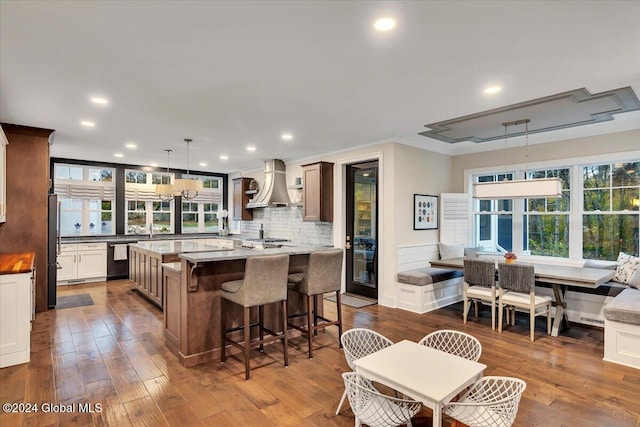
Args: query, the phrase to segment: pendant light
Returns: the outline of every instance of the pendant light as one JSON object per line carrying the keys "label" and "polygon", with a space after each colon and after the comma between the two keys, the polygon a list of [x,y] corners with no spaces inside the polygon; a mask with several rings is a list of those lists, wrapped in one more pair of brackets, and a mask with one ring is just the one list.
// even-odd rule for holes
{"label": "pendant light", "polygon": [[198,196],[198,192],[203,189],[203,185],[201,180],[197,179],[190,179],[189,162],[189,150],[190,144],[193,140],[185,138],[184,140],[187,145],[187,171],[186,178],[176,179],[174,187],[175,191],[180,193],[184,201],[185,200],[192,200]]}
{"label": "pendant light", "polygon": [[[550,198],[562,196],[562,183],[560,178],[543,178],[539,179],[507,180],[494,182],[478,183],[474,184],[474,198],[479,199],[513,199],[536,198]],[[525,125],[525,145],[526,149],[525,160],[525,177],[528,170],[528,153],[529,149],[528,132],[529,119],[523,119],[511,122],[503,123],[505,134],[504,138],[505,146],[504,150],[505,154],[505,177],[507,170],[507,130],[508,126]]]}
{"label": "pendant light", "polygon": [[[170,201],[174,200],[176,192],[173,185],[169,184],[157,184],[155,191],[159,198],[163,201]],[[172,151],[171,149],[166,149],[163,151],[167,152],[167,175],[170,182],[171,178],[169,172],[169,158]]]}

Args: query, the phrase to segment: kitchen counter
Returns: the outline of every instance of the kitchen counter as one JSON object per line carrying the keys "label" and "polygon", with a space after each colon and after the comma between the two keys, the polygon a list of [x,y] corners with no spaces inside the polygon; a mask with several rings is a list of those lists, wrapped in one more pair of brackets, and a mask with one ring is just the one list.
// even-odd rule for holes
{"label": "kitchen counter", "polygon": [[259,249],[253,249],[237,248],[232,251],[224,252],[212,252],[204,251],[196,253],[182,253],[177,256],[182,259],[186,260],[194,264],[231,260],[245,259],[252,256],[261,256],[283,254],[296,255],[308,254],[315,251],[330,250],[335,248],[328,246],[283,246],[279,248]]}
{"label": "kitchen counter", "polygon": [[35,252],[25,252],[21,253],[12,253],[0,254],[0,274],[18,274],[31,272],[34,268]]}
{"label": "kitchen counter", "polygon": [[161,255],[200,252],[228,251],[232,249],[223,248],[217,245],[194,239],[195,240],[164,240],[142,241],[135,243],[130,243],[129,246],[157,253]]}

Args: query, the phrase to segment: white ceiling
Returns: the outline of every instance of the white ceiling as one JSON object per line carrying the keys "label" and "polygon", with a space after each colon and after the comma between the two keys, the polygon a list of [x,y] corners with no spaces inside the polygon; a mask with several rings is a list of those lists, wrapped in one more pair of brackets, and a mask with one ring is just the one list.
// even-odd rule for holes
{"label": "white ceiling", "polygon": [[[182,138],[192,138],[190,168],[221,173],[260,168],[264,159],[276,157],[288,161],[377,142],[396,141],[451,154],[500,148],[501,142],[449,144],[417,135],[428,124],[584,87],[593,94],[630,85],[640,96],[640,1],[421,1],[406,2],[340,1],[174,2],[0,1],[0,121],[56,129],[51,156],[145,165],[154,162],[166,167],[165,147],[174,149],[170,166],[186,168],[186,147]],[[534,143],[640,128],[639,112],[619,114],[614,121],[534,135],[530,139]],[[398,27],[388,34],[373,31],[373,20],[382,15],[395,17]],[[504,88],[498,95],[483,95],[483,88],[496,83]],[[99,107],[88,100],[98,94],[111,100],[109,106]],[[283,142],[279,136],[286,130],[294,135],[293,141]],[[93,130],[79,126],[82,119],[96,122]],[[130,140],[138,144],[136,151],[123,148]],[[249,143],[258,147],[254,154],[244,151]],[[115,151],[126,154],[124,159],[114,158]],[[218,160],[221,153],[230,156],[228,161]]]}

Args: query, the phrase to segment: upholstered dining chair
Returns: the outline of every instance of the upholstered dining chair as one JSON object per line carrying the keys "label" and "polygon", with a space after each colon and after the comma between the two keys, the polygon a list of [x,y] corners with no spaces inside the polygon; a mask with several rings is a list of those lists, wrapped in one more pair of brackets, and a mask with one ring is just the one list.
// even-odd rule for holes
{"label": "upholstered dining chair", "polygon": [[419,344],[474,361],[478,361],[482,352],[482,345],[478,339],[471,335],[460,331],[452,330],[438,330],[427,335],[419,341]]}
{"label": "upholstered dining chair", "polygon": [[492,330],[495,330],[496,289],[495,286],[495,265],[493,261],[485,260],[478,260],[464,259],[464,280],[463,297],[464,301],[463,312],[463,324],[467,323],[468,312],[470,307],[470,301],[474,301],[475,311],[475,316],[478,317],[478,302],[488,302],[491,306],[491,318]]}
{"label": "upholstered dining chair", "polygon": [[[289,255],[251,256],[246,261],[243,279],[222,283],[221,288],[221,347],[220,354],[222,363],[226,361],[226,344],[229,343],[243,351],[245,366],[245,379],[249,381],[250,375],[249,351],[251,346],[259,345],[261,351],[265,343],[281,340],[283,345],[284,365],[288,367],[287,297],[287,281],[289,265]],[[277,332],[264,328],[264,304],[280,303],[283,332]],[[234,303],[243,307],[243,326],[226,329],[227,303]],[[243,330],[244,341],[240,342],[232,340],[227,335],[239,330]],[[250,311],[251,307],[258,307],[258,323],[250,323]],[[250,329],[254,326],[259,326],[259,339],[251,341]],[[271,337],[264,337],[264,332],[268,333]]]}
{"label": "upholstered dining chair", "polygon": [[512,264],[500,263],[498,267],[499,289],[499,331],[501,334],[503,327],[502,317],[504,308],[513,310],[511,322],[515,325],[515,309],[522,310],[528,310],[530,314],[530,340],[534,342],[535,336],[535,317],[539,315],[547,315],[547,334],[551,335],[551,313],[552,297],[536,295],[534,266],[525,264]]}
{"label": "upholstered dining chair", "polygon": [[[346,361],[351,370],[355,370],[355,361],[363,357],[385,348],[394,344],[392,341],[378,332],[364,328],[354,328],[344,332],[340,337]],[[338,415],[347,395],[347,390],[345,389],[335,414]]]}
{"label": "upholstered dining chair", "polygon": [[381,393],[373,387],[370,381],[354,372],[350,372],[342,374],[345,385],[345,389],[353,412],[355,416],[355,426],[358,427],[364,424],[371,427],[385,427],[403,425],[411,426],[411,419],[421,409],[422,403],[406,397],[392,397]]}
{"label": "upholstered dining chair", "polygon": [[[307,269],[306,273],[295,273],[288,276],[288,287],[290,291],[298,292],[306,297],[306,312],[290,314],[287,318],[306,317],[306,325],[300,325],[290,322],[287,326],[301,331],[308,341],[308,352],[309,358],[313,358],[312,347],[312,336],[317,335],[317,331],[333,325],[338,326],[338,339],[340,347],[340,337],[342,333],[341,287],[343,255],[343,249],[332,249],[330,250],[316,251],[309,254]],[[318,314],[318,295],[322,296],[329,292],[336,292],[336,303],[337,319],[330,320]]]}
{"label": "upholstered dining chair", "polygon": [[469,427],[510,427],[515,421],[521,397],[526,387],[526,383],[522,380],[517,378],[494,376],[485,376],[478,381],[457,401],[451,402],[444,407],[443,412],[458,421]]}

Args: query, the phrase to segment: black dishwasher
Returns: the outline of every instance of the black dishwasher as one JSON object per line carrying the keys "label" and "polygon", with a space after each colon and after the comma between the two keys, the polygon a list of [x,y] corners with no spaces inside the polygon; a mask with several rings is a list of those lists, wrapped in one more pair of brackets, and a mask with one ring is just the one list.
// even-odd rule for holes
{"label": "black dishwasher", "polygon": [[[133,243],[136,241],[132,241],[128,242],[109,243],[107,246],[107,279],[110,280],[128,278],[129,274],[129,259],[119,260],[114,260],[114,255],[115,245],[128,245],[128,243]],[[127,259],[129,251],[127,246]]]}

